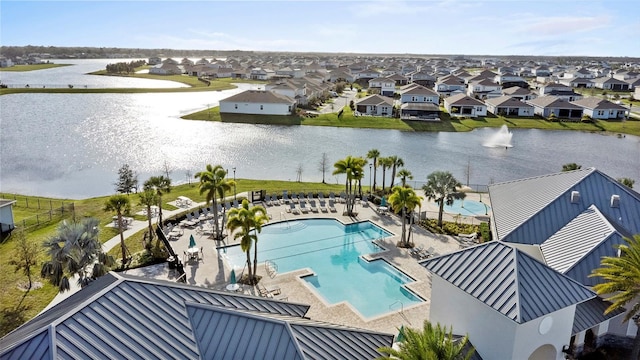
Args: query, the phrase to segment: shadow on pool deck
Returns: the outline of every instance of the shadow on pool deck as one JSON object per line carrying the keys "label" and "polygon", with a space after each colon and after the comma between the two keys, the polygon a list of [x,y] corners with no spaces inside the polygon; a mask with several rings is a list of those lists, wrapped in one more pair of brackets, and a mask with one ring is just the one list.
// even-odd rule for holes
{"label": "shadow on pool deck", "polygon": [[[429,273],[410,254],[408,249],[399,248],[395,245],[400,240],[401,228],[400,218],[395,215],[379,215],[374,205],[365,207],[357,206],[358,217],[353,218],[341,215],[342,204],[337,204],[337,213],[312,213],[297,215],[287,214],[285,206],[270,206],[265,208],[274,221],[279,221],[283,212],[288,220],[299,218],[335,218],[345,223],[370,220],[394,235],[377,242],[387,250],[374,255],[375,258],[383,258],[417,281],[406,285],[411,290],[426,301],[417,305],[400,310],[395,305],[387,315],[365,320],[345,304],[331,306],[324,303],[300,276],[309,272],[304,270],[277,275],[272,278],[267,274],[263,264],[258,264],[258,275],[263,276],[260,284],[267,287],[278,286],[289,301],[311,305],[307,316],[313,319],[395,334],[400,326],[420,326],[429,315],[431,289]],[[177,254],[181,255],[185,266],[187,283],[219,290],[225,290],[229,280],[230,267],[219,253],[224,250],[215,248],[222,245],[238,245],[239,241],[234,241],[232,236],[227,236],[225,244],[195,233],[195,229],[185,229],[184,234],[178,240],[172,241],[172,245]],[[456,238],[444,235],[435,235],[415,225],[413,231],[413,240],[417,246],[433,247],[436,253],[443,254],[449,253],[462,248]],[[175,281],[176,277],[175,270],[169,270],[165,263],[140,269],[127,270],[126,274]],[[189,242],[189,235],[194,235],[197,246],[202,248],[202,259],[189,261],[185,255]],[[240,292],[251,295],[257,295],[258,291],[252,287],[244,286]],[[259,257],[258,261],[265,261]]]}

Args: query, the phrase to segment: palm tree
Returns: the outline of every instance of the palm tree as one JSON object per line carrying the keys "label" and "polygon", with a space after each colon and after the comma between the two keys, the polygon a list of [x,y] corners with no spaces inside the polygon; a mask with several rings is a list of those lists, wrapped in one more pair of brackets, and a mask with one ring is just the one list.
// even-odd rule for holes
{"label": "palm tree", "polygon": [[227,172],[221,165],[212,166],[211,164],[207,164],[205,170],[195,174],[195,178],[199,178],[199,190],[200,194],[206,193],[206,203],[212,202],[212,206],[214,214],[215,237],[220,241],[222,238],[222,229],[219,228],[218,221],[218,199],[224,199],[226,192],[231,190],[235,183],[234,181],[226,178]]}
{"label": "palm tree", "polygon": [[389,157],[385,157],[377,159],[379,163],[382,167],[382,190],[384,194],[385,188],[386,172],[387,168],[393,167],[392,166],[392,159]]}
{"label": "palm tree", "polygon": [[411,172],[407,169],[404,169],[404,168],[397,172],[397,177],[401,179],[401,185],[402,187],[406,187],[407,186],[406,181],[407,183],[407,179],[412,180],[413,178],[413,176]]}
{"label": "palm tree", "polygon": [[118,194],[112,196],[107,200],[105,204],[104,211],[115,211],[117,215],[119,233],[120,233],[121,246],[122,256],[122,268],[124,269],[126,262],[126,246],[124,240],[123,227],[123,223],[122,214],[130,211],[130,200],[128,196]]}
{"label": "palm tree", "polygon": [[427,182],[422,188],[426,196],[430,201],[434,200],[439,206],[438,226],[442,228],[442,218],[445,204],[451,206],[456,199],[465,199],[466,194],[457,190],[463,185],[449,172],[436,171],[428,175]]}
{"label": "palm tree", "polygon": [[412,188],[396,186],[389,198],[389,204],[395,213],[401,213],[402,216],[401,247],[411,247],[406,236],[407,210],[411,213],[415,208],[416,206],[420,206],[422,198],[418,196]]}
{"label": "palm tree", "polygon": [[[257,284],[256,276],[257,268],[257,247],[258,239],[257,234],[261,232],[262,225],[269,220],[265,207],[259,206],[254,206],[250,208],[248,200],[244,199],[240,208],[234,208],[230,210],[227,226],[232,232],[239,229],[234,235],[234,239],[241,238],[241,249],[246,252],[247,260],[247,266],[249,270],[249,278],[250,284]],[[250,250],[253,243],[255,243],[254,248],[254,252],[253,271],[251,267]]]}
{"label": "palm tree", "polygon": [[372,149],[370,150],[369,150],[366,157],[370,159],[372,159],[373,168],[374,172],[373,177],[373,187],[372,191],[375,192],[376,186],[376,181],[377,167],[379,166],[378,159],[380,156],[380,152],[376,149]]}
{"label": "palm tree", "polygon": [[344,159],[337,161],[334,165],[333,175],[342,174],[346,174],[345,185],[347,212],[346,210],[348,216],[352,216],[355,203],[355,196],[352,196],[353,192],[353,183],[359,181],[364,175],[363,167],[366,162],[365,158],[357,157],[353,157],[349,155]]}
{"label": "palm tree", "polygon": [[171,192],[171,180],[169,177],[161,176],[154,176],[145,181],[143,186],[144,190],[150,189],[154,191],[158,197],[159,217],[159,223],[161,227],[163,223],[162,212],[162,198],[163,194]]}
{"label": "palm tree", "polygon": [[399,157],[394,155],[389,157],[392,168],[391,182],[390,187],[392,187],[395,181],[397,168],[402,167],[404,166],[404,162],[402,158]]}
{"label": "palm tree", "polygon": [[79,222],[61,222],[58,228],[57,233],[43,243],[50,260],[43,263],[41,270],[41,276],[47,279],[62,292],[70,290],[69,278],[78,275],[78,285],[83,287],[93,280],[107,273],[109,269],[114,263],[113,257],[103,252],[102,244],[98,239],[98,230],[99,220],[92,218],[87,218]]}
{"label": "palm tree", "polygon": [[[158,204],[158,197],[156,193],[151,189],[146,189],[138,194],[139,198],[138,204],[146,207],[147,216],[148,222],[149,244],[153,239],[154,235],[152,223],[152,215],[151,206]],[[159,245],[159,238],[158,240],[158,247]]]}
{"label": "palm tree", "polygon": [[628,304],[630,306],[624,319],[625,322],[632,318],[637,327],[637,332],[633,344],[631,359],[638,359],[640,355],[640,303],[636,302],[640,294],[640,234],[636,234],[631,238],[624,238],[626,244],[618,245],[619,256],[613,257],[607,256],[602,259],[600,268],[594,269],[589,277],[601,277],[605,282],[597,284],[593,287],[598,295],[609,295],[604,299],[613,303],[605,310],[605,315],[619,309],[624,309]]}
{"label": "palm tree", "polygon": [[378,349],[381,353],[388,354],[384,359],[419,360],[465,360],[470,359],[473,355],[475,350],[472,346],[465,352],[468,341],[467,335],[460,339],[455,339],[452,333],[452,327],[448,331],[438,323],[435,327],[428,321],[425,321],[422,330],[418,330],[410,328],[403,328],[401,331],[405,339],[401,342],[400,341],[398,350],[387,347]]}

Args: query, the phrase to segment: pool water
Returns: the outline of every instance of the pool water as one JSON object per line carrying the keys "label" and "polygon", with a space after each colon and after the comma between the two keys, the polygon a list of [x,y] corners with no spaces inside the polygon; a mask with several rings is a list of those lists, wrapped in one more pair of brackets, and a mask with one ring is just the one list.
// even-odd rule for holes
{"label": "pool water", "polygon": [[487,215],[491,208],[484,203],[472,200],[454,200],[454,203],[450,206],[445,204],[444,208],[444,212],[451,214],[459,214],[467,216]]}
{"label": "pool water", "polygon": [[[360,255],[379,252],[383,250],[374,244],[373,240],[392,235],[383,229],[368,221],[345,225],[334,219],[304,219],[265,225],[258,238],[258,261],[263,262],[267,260],[276,264],[279,274],[309,267],[315,275],[302,277],[327,303],[334,304],[345,301],[353,307],[365,318],[377,316],[424,301],[402,285],[415,281],[382,259],[367,262]],[[227,248],[226,256],[232,267],[239,270],[245,267],[246,254],[237,246]]]}

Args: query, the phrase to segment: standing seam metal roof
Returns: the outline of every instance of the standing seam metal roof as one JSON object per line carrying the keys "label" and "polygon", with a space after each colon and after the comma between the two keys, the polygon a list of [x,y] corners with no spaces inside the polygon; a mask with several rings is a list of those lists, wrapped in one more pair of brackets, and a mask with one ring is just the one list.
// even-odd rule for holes
{"label": "standing seam metal roof", "polygon": [[432,259],[421,264],[429,270],[517,323],[523,323],[560,309],[586,300],[595,296],[593,292],[571,279],[558,273],[526,254],[503,243],[495,241]]}

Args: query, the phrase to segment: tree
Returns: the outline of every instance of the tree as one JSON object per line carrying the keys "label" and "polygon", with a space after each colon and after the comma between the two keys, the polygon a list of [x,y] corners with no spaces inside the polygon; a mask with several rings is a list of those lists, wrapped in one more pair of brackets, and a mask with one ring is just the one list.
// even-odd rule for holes
{"label": "tree", "polygon": [[46,240],[43,244],[50,259],[44,263],[41,269],[41,276],[48,279],[52,284],[58,287],[61,293],[70,289],[69,278],[78,276],[78,285],[83,287],[93,280],[107,273],[109,269],[114,263],[113,258],[102,251],[102,245],[98,239],[98,230],[99,220],[92,218],[87,218],[79,222],[61,222],[55,235]]}
{"label": "tree", "polygon": [[403,159],[399,158],[400,157],[394,155],[389,157],[389,161],[392,167],[392,171],[390,187],[392,187],[394,183],[396,176],[396,172],[398,167],[403,167],[404,163]]}
{"label": "tree", "polygon": [[158,217],[159,219],[158,221],[161,227],[163,223],[162,212],[162,198],[163,194],[171,192],[171,179],[168,177],[162,176],[155,176],[151,177],[143,184],[144,190],[152,190],[156,193],[158,201],[158,209],[159,213]]}
{"label": "tree", "polygon": [[640,234],[636,234],[631,238],[624,238],[626,244],[617,245],[619,256],[606,256],[601,259],[601,267],[593,270],[589,277],[600,277],[605,281],[595,285],[593,288],[598,295],[606,295],[606,300],[612,303],[603,313],[608,314],[618,309],[624,309],[629,305],[624,321],[633,320],[637,327],[637,332],[633,344],[631,359],[638,359],[640,354],[640,303],[636,302],[640,294]]}
{"label": "tree", "polygon": [[334,165],[333,175],[344,174],[346,175],[345,184],[346,202],[347,210],[346,212],[348,216],[352,216],[355,205],[355,195],[353,189],[353,184],[359,180],[364,176],[364,172],[363,168],[366,161],[364,158],[358,157],[353,157],[349,155],[344,159],[337,161]]}
{"label": "tree", "polygon": [[326,152],[322,152],[321,159],[318,164],[318,169],[322,174],[322,183],[325,184],[325,174],[328,170],[329,166],[329,160],[328,156]]}
{"label": "tree", "polygon": [[466,194],[457,190],[463,185],[449,172],[436,171],[428,175],[427,182],[422,188],[430,202],[432,200],[439,204],[438,226],[442,228],[442,218],[445,204],[451,206],[456,199],[464,199]]}
{"label": "tree", "polygon": [[212,202],[214,217],[215,235],[216,239],[221,240],[222,238],[222,231],[219,227],[218,218],[218,199],[224,199],[226,192],[231,190],[231,189],[235,184],[235,182],[226,178],[227,172],[221,165],[212,166],[211,164],[207,164],[205,170],[195,174],[195,178],[199,178],[199,194],[206,194],[206,203]]}
{"label": "tree", "polygon": [[[261,206],[254,206],[250,208],[248,200],[244,199],[240,208],[234,208],[230,210],[227,225],[231,232],[235,232],[234,239],[240,238],[240,243],[242,251],[246,252],[247,262],[247,267],[249,270],[249,283],[253,285],[257,283],[256,272],[257,274],[257,250],[258,238],[257,234],[261,232],[262,225],[270,220],[269,219],[265,208]],[[250,251],[253,244],[254,250],[254,254],[253,269],[252,271]]]}
{"label": "tree", "polygon": [[447,331],[446,327],[442,327],[439,323],[434,327],[430,322],[425,320],[422,330],[407,328],[400,330],[404,337],[404,341],[400,342],[398,350],[388,347],[379,348],[379,352],[390,355],[385,359],[416,360],[465,360],[470,359],[473,355],[475,350],[472,346],[465,352],[468,341],[467,335],[460,339],[455,339],[452,333],[452,327]]}
{"label": "tree", "polygon": [[621,178],[618,178],[617,181],[631,189],[632,189],[634,184],[635,184],[635,180],[634,180],[630,178],[625,177]]}
{"label": "tree", "polygon": [[[158,195],[151,189],[145,189],[143,192],[139,193],[139,200],[138,204],[146,208],[148,224],[149,242],[153,241],[154,233],[152,223],[152,213],[151,206],[158,204]],[[158,244],[159,247],[159,241]]]}
{"label": "tree", "polygon": [[565,172],[570,171],[577,170],[581,169],[581,165],[574,163],[568,163],[563,165],[562,166],[562,171]]}
{"label": "tree", "polygon": [[385,192],[386,174],[386,170],[392,166],[392,159],[389,157],[384,157],[382,158],[378,158],[378,162],[381,166],[382,168],[382,189],[383,193]]}
{"label": "tree", "polygon": [[369,150],[366,157],[369,159],[372,159],[372,163],[374,172],[373,177],[373,189],[371,190],[375,191],[376,187],[376,179],[377,167],[379,166],[378,159],[380,156],[380,152],[376,149],[372,149],[370,150]]}
{"label": "tree", "polygon": [[407,212],[411,213],[415,208],[416,206],[420,206],[422,198],[418,196],[412,188],[396,186],[393,189],[392,193],[389,197],[389,204],[395,213],[401,213],[402,220],[401,241],[402,247],[410,247],[406,234]]}
{"label": "tree", "polygon": [[9,262],[9,264],[14,266],[16,272],[21,271],[28,279],[28,290],[32,289],[32,280],[31,276],[33,267],[37,266],[38,247],[36,242],[28,242],[24,232],[21,231],[16,233],[17,239],[17,243],[12,258]]}
{"label": "tree", "polygon": [[126,255],[126,246],[124,241],[123,226],[123,221],[122,217],[123,213],[128,213],[130,210],[130,201],[129,197],[122,195],[112,195],[105,203],[104,211],[111,212],[115,211],[117,215],[118,227],[121,242],[122,262],[122,268],[124,269],[127,262]]}
{"label": "tree", "polygon": [[130,194],[132,189],[137,189],[138,183],[137,175],[134,172],[129,166],[128,164],[124,164],[118,171],[118,176],[119,176],[117,181],[114,185],[116,186],[116,192]]}
{"label": "tree", "polygon": [[413,176],[411,172],[407,169],[402,169],[397,173],[397,177],[401,179],[402,188],[407,186],[406,181],[407,183],[407,179],[412,180],[413,178]]}

